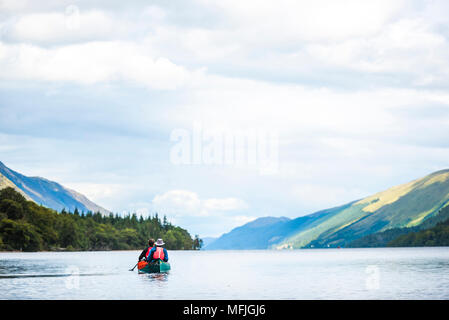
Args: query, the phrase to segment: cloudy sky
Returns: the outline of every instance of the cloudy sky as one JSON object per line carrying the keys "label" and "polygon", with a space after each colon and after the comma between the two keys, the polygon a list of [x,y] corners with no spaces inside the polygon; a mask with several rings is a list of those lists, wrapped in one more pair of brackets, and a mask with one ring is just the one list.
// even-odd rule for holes
{"label": "cloudy sky", "polygon": [[[181,1],[60,1],[0,0],[0,160],[13,169],[27,175],[45,177],[81,192],[97,203],[114,212],[135,212],[145,215],[157,211],[196,235],[215,236],[260,216],[299,216],[357,199],[449,166],[449,2],[445,0],[413,1],[378,0],[306,1],[213,1],[203,0]],[[240,135],[249,139],[240,147],[225,142]],[[240,151],[244,152],[240,162],[234,156]],[[268,160],[269,170],[264,170],[264,159]],[[232,150],[224,155],[216,150]],[[249,155],[253,149],[257,150],[253,159]]]}

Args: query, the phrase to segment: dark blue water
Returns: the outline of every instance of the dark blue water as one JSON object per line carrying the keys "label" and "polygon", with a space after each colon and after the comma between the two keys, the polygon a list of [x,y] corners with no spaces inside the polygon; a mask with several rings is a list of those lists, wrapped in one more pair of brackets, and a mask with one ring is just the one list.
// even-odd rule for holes
{"label": "dark blue water", "polygon": [[0,299],[449,299],[449,248],[383,248],[379,249],[337,249],[281,251],[169,251],[172,271],[167,274],[151,275],[128,271],[136,262],[138,251],[35,253],[0,253]]}

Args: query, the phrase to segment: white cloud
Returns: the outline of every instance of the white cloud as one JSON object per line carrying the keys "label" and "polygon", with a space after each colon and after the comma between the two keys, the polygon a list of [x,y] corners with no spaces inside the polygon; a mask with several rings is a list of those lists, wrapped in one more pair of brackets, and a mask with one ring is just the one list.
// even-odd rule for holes
{"label": "white cloud", "polygon": [[247,204],[242,200],[234,198],[229,198],[217,199],[211,198],[213,199],[207,199],[203,201],[203,206],[204,208],[207,212],[212,211],[229,211],[236,210],[245,209],[247,208]]}
{"label": "white cloud", "polygon": [[362,2],[357,0],[331,1],[321,0],[312,2],[308,1],[283,0],[279,1],[267,1],[255,3],[251,1],[210,1],[206,0],[201,2],[210,6],[215,6],[223,10],[229,15],[229,19],[239,26],[242,32],[264,31],[263,36],[254,41],[273,39],[282,32],[283,38],[296,39],[336,39],[371,34],[379,30],[385,22],[403,6],[404,1],[392,1],[384,0],[373,2]]}
{"label": "white cloud", "polygon": [[[68,3],[45,7],[45,3],[33,10],[33,3],[29,3],[21,7],[13,8],[8,6],[5,10],[19,11],[12,15],[6,15],[4,21],[0,20],[0,34],[5,42],[34,44],[35,45],[64,45],[83,42],[96,41],[105,41],[134,40],[146,34],[165,22],[166,13],[164,9],[158,6],[151,5],[138,8],[129,7],[129,11],[106,6],[94,8],[81,4]],[[129,19],[131,14],[134,19]]]}
{"label": "white cloud", "polygon": [[119,31],[121,33],[124,27],[122,23],[115,21],[113,17],[102,11],[98,10],[94,10],[86,12],[80,12],[77,6],[73,6],[74,10],[71,11],[69,6],[66,12],[48,12],[27,14],[16,16],[6,21],[1,24],[1,31],[5,40],[13,42],[21,42],[37,44],[44,44],[65,43],[85,41],[91,41],[97,39],[107,39],[116,36]]}
{"label": "white cloud", "polygon": [[193,214],[197,214],[201,213],[201,202],[196,193],[190,191],[182,190],[172,190],[162,194],[156,195],[152,201],[154,205],[156,210],[172,211],[178,214],[186,213]]}
{"label": "white cloud", "polygon": [[26,8],[29,3],[29,1],[27,0],[2,0],[0,3],[0,9],[6,11],[11,11],[22,10]]}
{"label": "white cloud", "polygon": [[314,43],[307,45],[305,49],[309,57],[329,66],[336,66],[366,72],[389,72],[422,73],[428,71],[443,68],[447,71],[449,66],[447,62],[449,47],[444,36],[433,31],[431,26],[427,21],[417,18],[415,19],[402,19],[386,26],[377,35],[366,38],[352,38],[344,41],[333,43]]}
{"label": "white cloud", "polygon": [[124,186],[121,184],[92,183],[83,182],[79,183],[69,182],[65,182],[64,186],[77,191],[88,197],[91,201],[98,203],[102,203],[110,198],[119,196],[120,193],[123,192]]}
{"label": "white cloud", "polygon": [[379,79],[373,84],[370,76],[382,76],[394,83],[422,85],[447,85],[449,70],[449,48],[444,30],[448,22],[441,19],[433,20],[425,11],[436,3],[427,3],[418,8],[404,1],[378,1],[369,3],[352,0],[342,2],[322,1],[311,3],[307,1],[290,1],[254,3],[247,1],[205,1],[199,2],[206,7],[219,8],[223,21],[214,28],[208,28],[171,24],[161,24],[151,36],[145,40],[156,46],[161,54],[188,64],[209,65],[211,69],[236,76],[247,75],[273,81],[298,79],[307,83],[310,79],[323,86],[333,79],[333,83],[356,86],[363,85],[370,87],[378,85]]}
{"label": "white cloud", "polygon": [[70,45],[58,48],[46,49],[37,46],[21,44],[15,45],[0,44],[0,67],[2,71],[0,78],[4,80],[22,80],[56,82],[69,82],[83,85],[124,81],[133,85],[144,86],[155,89],[173,89],[183,84],[187,80],[188,71],[184,68],[173,63],[165,58],[153,58],[136,44],[123,42],[90,42],[81,44]]}
{"label": "white cloud", "polygon": [[208,216],[213,214],[246,209],[248,206],[243,200],[234,198],[224,198],[220,199],[216,198],[205,199],[201,200],[195,192],[184,190],[172,190],[155,196],[152,202],[154,210],[176,216]]}
{"label": "white cloud", "polygon": [[[176,13],[173,8],[160,6],[145,6],[130,12],[111,7],[94,8],[79,6],[79,29],[66,28],[68,16],[63,7],[58,12],[48,3],[49,11],[21,14],[0,23],[5,41],[29,45],[7,55],[8,61],[20,62],[29,66],[41,61],[48,72],[41,74],[37,69],[35,80],[46,80],[51,70],[57,67],[69,78],[71,73],[82,84],[93,78],[112,82],[118,78],[156,88],[175,88],[181,84],[197,81],[180,64],[189,65],[204,70],[210,65],[213,69],[228,72],[260,74],[265,78],[300,76],[305,79],[316,77],[326,79],[330,70],[336,74],[346,75],[343,80],[359,84],[360,73],[385,74],[396,72],[396,78],[404,74],[412,84],[426,85],[446,83],[449,70],[449,48],[443,32],[437,23],[442,24],[441,18],[434,22],[428,14],[418,13],[418,9],[403,1],[379,1],[367,3],[354,0],[339,2],[321,0],[317,2],[287,0],[258,3],[235,1],[199,1],[196,8],[205,11],[215,7],[218,22],[212,28],[179,22],[173,19]],[[90,65],[84,61],[91,51],[94,55],[100,43],[104,49],[101,60],[93,57]],[[49,58],[67,64],[68,59],[74,66],[71,70],[65,66],[44,64]],[[53,43],[63,47],[38,50],[44,43]],[[80,73],[90,70],[92,74],[83,80],[76,71]],[[10,69],[9,75],[21,74],[20,69]],[[84,50],[67,44],[84,43]],[[436,4],[426,4],[424,13],[431,9]],[[64,77],[52,76],[53,81],[64,81]],[[112,43],[120,45],[111,48]]]}

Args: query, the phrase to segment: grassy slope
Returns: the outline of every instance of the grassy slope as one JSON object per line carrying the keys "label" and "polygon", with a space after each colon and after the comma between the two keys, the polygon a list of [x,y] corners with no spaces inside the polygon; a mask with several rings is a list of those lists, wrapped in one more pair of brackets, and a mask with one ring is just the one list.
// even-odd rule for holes
{"label": "grassy slope", "polygon": [[396,247],[403,247],[410,246],[408,247],[425,246],[449,246],[449,218],[444,221],[438,222],[436,225],[430,228],[423,230],[416,231],[401,235],[389,242],[387,246]]}
{"label": "grassy slope", "polygon": [[305,228],[301,228],[274,247],[280,248],[291,247],[296,248],[312,246],[316,247],[339,246],[344,246],[353,240],[374,233],[394,228],[411,227],[419,225],[438,213],[440,209],[449,203],[449,170],[443,170],[409,183],[394,187],[366,198],[335,211],[331,214],[318,218]]}
{"label": "grassy slope", "polygon": [[32,199],[24,192],[18,187],[10,180],[5,176],[1,173],[0,174],[0,190],[5,188],[10,187],[17,191],[18,192],[28,200],[31,201]]}
{"label": "grassy slope", "polygon": [[349,243],[348,247],[384,247],[399,237],[407,234],[424,230],[430,229],[434,227],[439,223],[446,221],[449,221],[449,206],[443,207],[438,214],[427,219],[419,225],[414,227],[398,228],[391,229],[384,231],[371,234],[355,240]]}

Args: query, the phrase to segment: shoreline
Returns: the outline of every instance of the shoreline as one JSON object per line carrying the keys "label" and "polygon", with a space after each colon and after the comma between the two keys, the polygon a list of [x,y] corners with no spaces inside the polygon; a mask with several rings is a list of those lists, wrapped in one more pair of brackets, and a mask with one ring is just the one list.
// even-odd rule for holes
{"label": "shoreline", "polygon": [[[135,249],[131,250],[53,250],[33,251],[16,251],[18,250],[12,251],[0,251],[0,254],[5,253],[51,253],[70,252],[74,253],[79,252],[121,252],[142,251],[139,249]],[[186,250],[169,250],[172,251],[188,251]]]}
{"label": "shoreline", "polygon": [[[262,249],[242,249],[230,250],[226,249],[216,250],[195,250],[191,249],[187,250],[179,250],[171,249],[168,251],[198,251],[219,252],[226,251],[224,252],[241,251],[269,251],[278,252],[311,251],[330,250],[328,251],[339,250],[345,250],[372,249],[411,249],[434,248],[449,248],[449,246],[413,246],[415,247],[407,246],[402,247],[365,247],[343,248],[308,248],[298,249],[284,250]],[[7,253],[61,253],[68,252],[73,253],[96,252],[138,252],[142,249],[134,249],[132,250],[77,250],[73,251],[61,250],[56,250],[34,251],[0,251],[0,254]]]}

